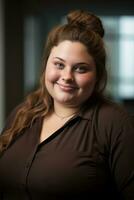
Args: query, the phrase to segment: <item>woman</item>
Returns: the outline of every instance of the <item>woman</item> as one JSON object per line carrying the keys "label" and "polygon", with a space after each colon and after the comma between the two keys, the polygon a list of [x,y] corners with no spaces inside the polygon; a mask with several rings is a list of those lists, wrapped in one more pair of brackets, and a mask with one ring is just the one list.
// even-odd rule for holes
{"label": "woman", "polygon": [[43,69],[39,89],[28,96],[26,100],[15,109],[11,114],[1,136],[0,143],[1,154],[0,161],[0,183],[1,199],[15,200],[28,199],[36,200],[37,199],[63,199],[98,199],[99,197],[103,199],[134,199],[134,161],[133,157],[134,133],[131,121],[129,116],[124,110],[114,103],[110,102],[103,97],[107,76],[105,65],[106,59],[105,49],[103,40],[104,32],[101,20],[93,14],[86,11],[76,10],[69,13],[67,17],[68,23],[54,28],[49,34],[45,49],[43,61]]}

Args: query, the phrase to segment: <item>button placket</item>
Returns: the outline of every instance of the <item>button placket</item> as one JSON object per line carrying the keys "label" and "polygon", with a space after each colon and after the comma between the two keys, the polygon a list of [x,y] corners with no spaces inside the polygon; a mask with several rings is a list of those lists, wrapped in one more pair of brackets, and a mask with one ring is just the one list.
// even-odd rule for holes
{"label": "button placket", "polygon": [[36,154],[38,146],[38,144],[34,149],[34,150],[30,156],[29,157],[26,163],[25,162],[24,170],[22,176],[22,186],[26,188],[27,188],[27,181],[29,172],[32,165],[32,163]]}

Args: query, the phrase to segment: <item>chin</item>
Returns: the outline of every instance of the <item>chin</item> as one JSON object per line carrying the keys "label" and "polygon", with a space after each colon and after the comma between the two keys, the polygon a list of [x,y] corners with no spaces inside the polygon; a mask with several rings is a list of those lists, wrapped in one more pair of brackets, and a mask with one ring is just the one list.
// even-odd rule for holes
{"label": "chin", "polygon": [[75,102],[75,101],[71,99],[67,99],[63,98],[65,99],[56,99],[57,102],[61,104],[66,104],[64,105],[68,104],[71,104]]}

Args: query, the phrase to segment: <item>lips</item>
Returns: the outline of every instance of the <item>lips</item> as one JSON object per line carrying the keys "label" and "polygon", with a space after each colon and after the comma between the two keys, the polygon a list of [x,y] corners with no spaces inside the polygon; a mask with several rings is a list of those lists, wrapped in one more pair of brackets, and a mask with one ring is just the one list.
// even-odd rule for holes
{"label": "lips", "polygon": [[76,90],[77,89],[79,88],[73,85],[67,84],[62,84],[57,82],[57,84],[60,88],[62,90],[67,92]]}

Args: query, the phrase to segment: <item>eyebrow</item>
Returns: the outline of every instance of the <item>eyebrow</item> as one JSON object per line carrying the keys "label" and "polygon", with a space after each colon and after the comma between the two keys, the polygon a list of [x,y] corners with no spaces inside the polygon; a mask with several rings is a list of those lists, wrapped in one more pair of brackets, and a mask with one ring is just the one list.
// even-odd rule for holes
{"label": "eyebrow", "polygon": [[64,62],[65,62],[65,60],[59,57],[53,57],[56,58]]}
{"label": "eyebrow", "polygon": [[[89,65],[91,64],[84,62],[80,62],[75,64],[78,65],[82,64],[85,65],[83,64]],[[53,57],[56,58],[64,62],[67,62],[65,60],[59,57]]]}

